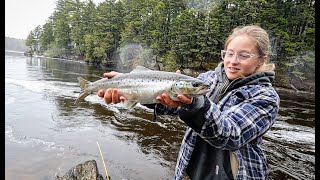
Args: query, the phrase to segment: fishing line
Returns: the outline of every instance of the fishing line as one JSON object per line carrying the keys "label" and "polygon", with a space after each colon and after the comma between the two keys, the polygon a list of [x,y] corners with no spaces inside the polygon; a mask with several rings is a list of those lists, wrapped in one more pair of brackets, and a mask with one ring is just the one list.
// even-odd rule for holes
{"label": "fishing line", "polygon": [[107,180],[109,180],[109,178],[108,174],[104,160],[100,147],[98,141],[97,144],[100,152],[101,158],[102,156],[102,160],[104,167],[105,171]]}

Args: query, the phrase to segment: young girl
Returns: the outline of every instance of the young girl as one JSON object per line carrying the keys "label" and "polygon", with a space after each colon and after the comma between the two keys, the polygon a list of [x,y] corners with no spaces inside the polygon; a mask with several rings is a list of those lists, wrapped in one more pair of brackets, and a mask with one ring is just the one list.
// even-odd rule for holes
{"label": "young girl", "polygon": [[[224,50],[221,51],[222,62],[213,70],[201,74],[197,77],[210,85],[212,91],[203,96],[192,98],[187,97],[183,95],[178,95],[179,101],[173,101],[166,93],[156,98],[162,103],[153,106],[157,114],[177,114],[188,126],[182,142],[177,162],[174,179],[179,180],[185,175],[188,175],[191,180],[208,180],[243,179],[266,180],[268,174],[266,158],[261,148],[262,136],[268,131],[275,121],[278,113],[280,100],[278,95],[272,86],[275,75],[274,70],[274,64],[267,63],[268,57],[268,51],[270,47],[269,37],[266,31],[260,27],[254,25],[235,28],[225,42]],[[118,103],[126,99],[118,94],[122,90],[113,89],[109,89],[105,92],[99,91],[100,97],[104,97],[106,103]],[[118,74],[117,72],[104,73],[105,77],[110,78]]]}

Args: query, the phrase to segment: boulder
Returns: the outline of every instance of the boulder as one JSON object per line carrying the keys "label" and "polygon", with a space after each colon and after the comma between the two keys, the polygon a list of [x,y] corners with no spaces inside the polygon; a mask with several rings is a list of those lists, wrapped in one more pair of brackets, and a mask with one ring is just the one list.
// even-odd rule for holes
{"label": "boulder", "polygon": [[61,177],[57,176],[56,175],[55,180],[104,180],[103,176],[100,174],[99,173],[97,166],[97,164],[95,160],[89,160],[77,165],[71,168],[65,175]]}

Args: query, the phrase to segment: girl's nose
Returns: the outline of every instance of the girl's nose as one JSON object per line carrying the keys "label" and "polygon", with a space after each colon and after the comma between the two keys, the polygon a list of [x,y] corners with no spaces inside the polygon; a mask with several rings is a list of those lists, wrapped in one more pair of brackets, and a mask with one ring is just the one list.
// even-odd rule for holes
{"label": "girl's nose", "polygon": [[230,63],[240,63],[238,56],[238,54],[234,54],[234,56],[230,59]]}

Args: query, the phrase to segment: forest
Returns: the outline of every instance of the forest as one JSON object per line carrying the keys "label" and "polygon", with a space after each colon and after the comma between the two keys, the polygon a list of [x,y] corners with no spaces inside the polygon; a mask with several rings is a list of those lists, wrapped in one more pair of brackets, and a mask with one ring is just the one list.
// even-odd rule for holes
{"label": "forest", "polygon": [[232,29],[238,26],[253,24],[258,25],[267,30],[271,40],[270,55],[270,61],[276,64],[277,70],[276,82],[279,86],[290,87],[308,91],[314,91],[315,47],[315,0],[279,0],[275,1],[257,0],[130,0],[109,0],[96,4],[91,0],[84,1],[76,0],[57,0],[54,12],[47,20],[45,24],[35,27],[29,34],[26,40],[29,54],[44,55],[50,57],[54,57],[83,60],[89,63],[112,67],[119,65],[133,66],[138,64],[153,68],[170,71],[181,69],[205,70],[212,69],[221,61],[220,52],[223,48],[224,42]]}

